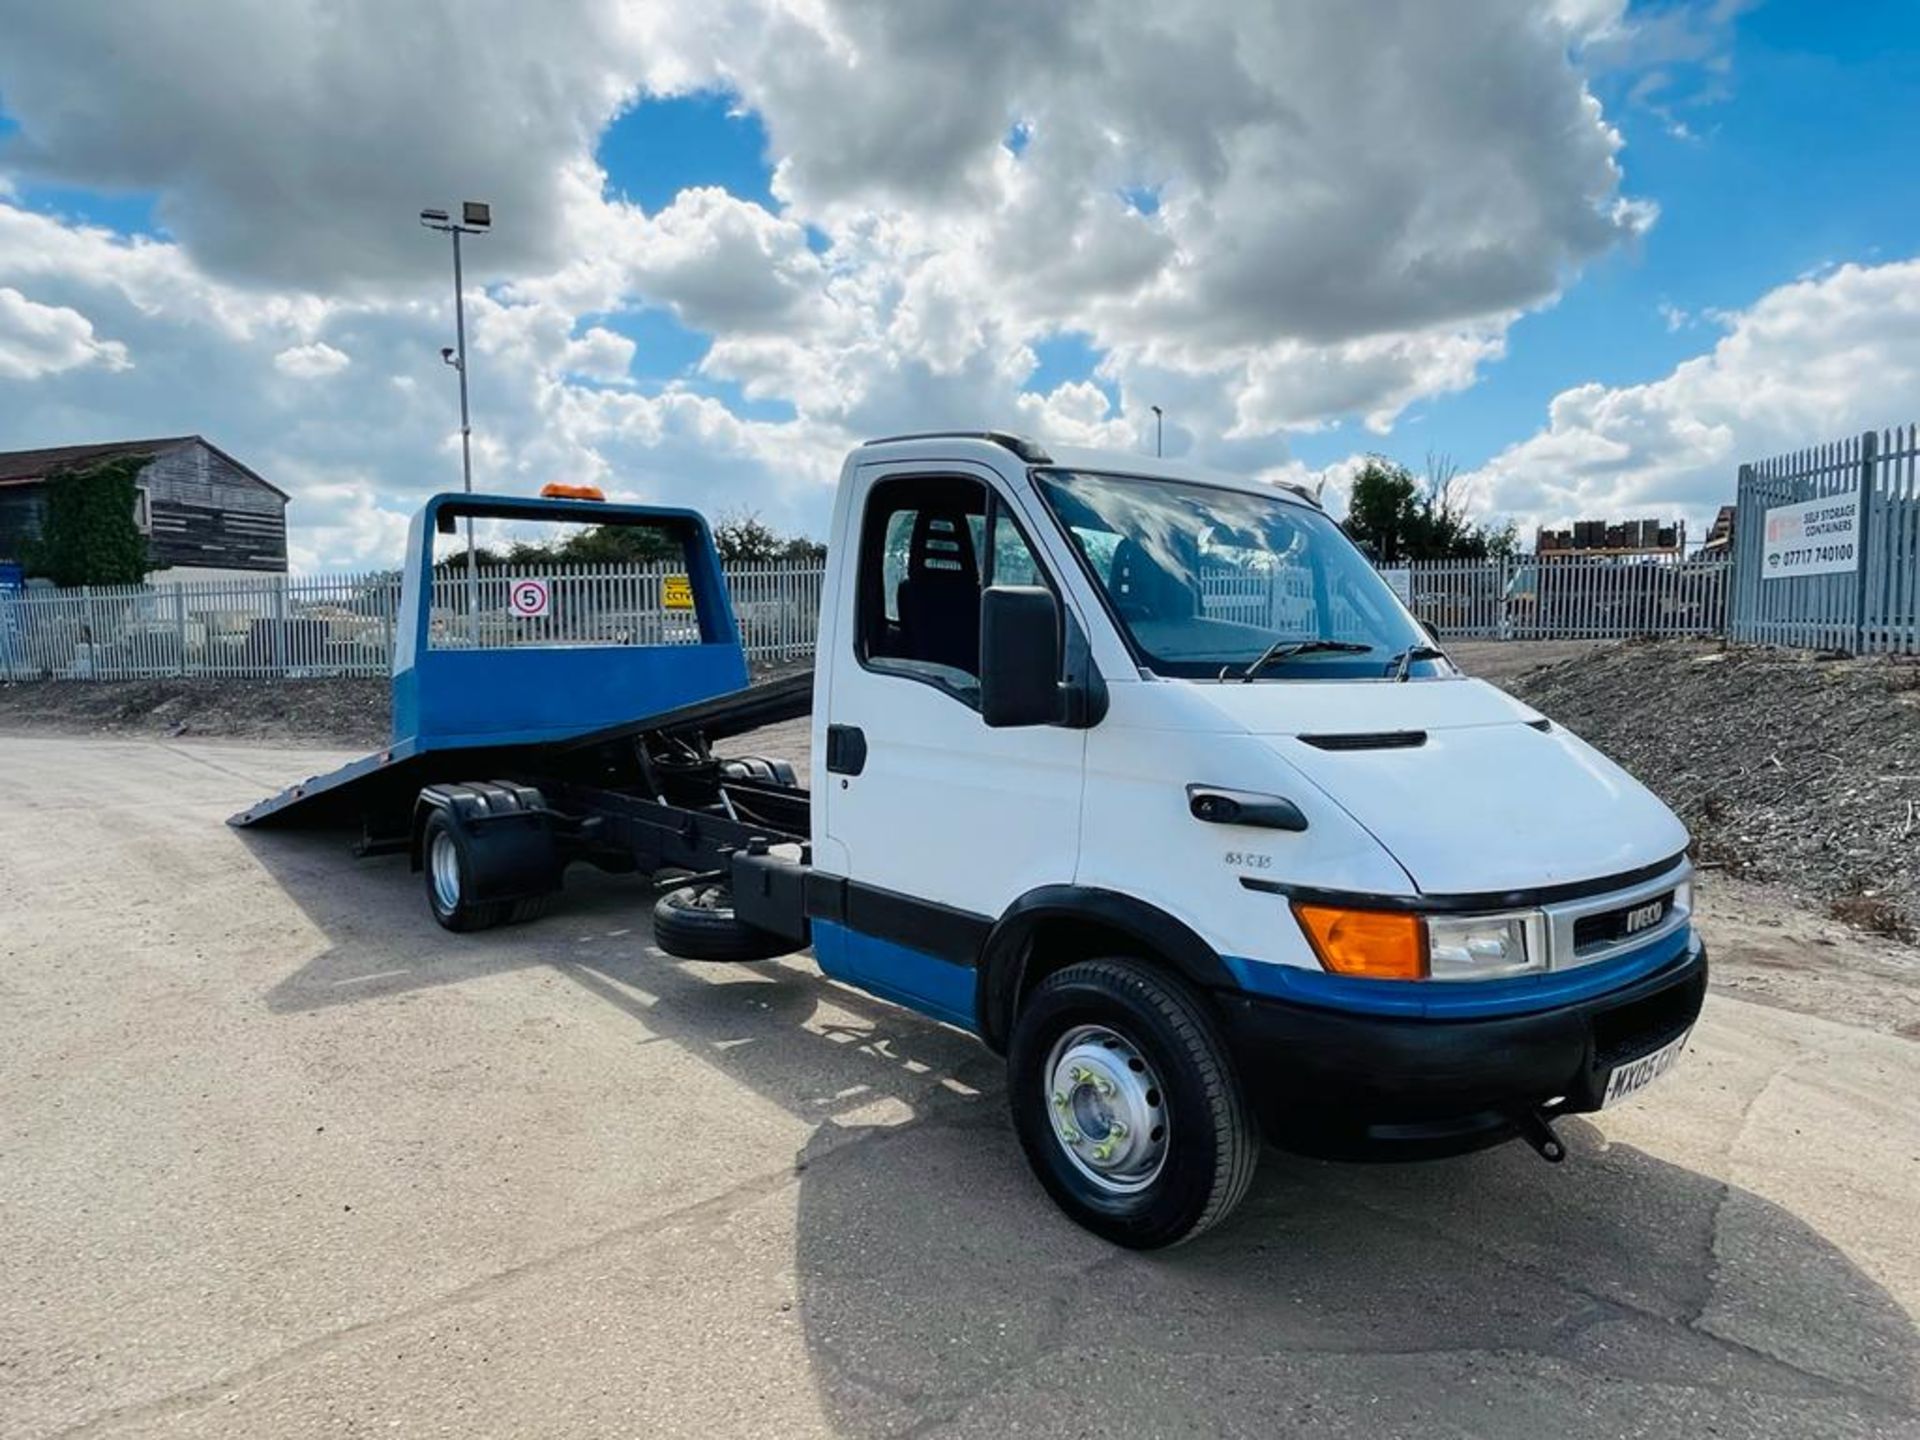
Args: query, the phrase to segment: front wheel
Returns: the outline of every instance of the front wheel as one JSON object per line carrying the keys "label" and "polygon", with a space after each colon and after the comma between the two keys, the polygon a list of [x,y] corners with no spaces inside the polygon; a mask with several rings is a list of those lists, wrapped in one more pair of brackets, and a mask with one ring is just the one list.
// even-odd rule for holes
{"label": "front wheel", "polygon": [[1079,1224],[1115,1243],[1135,1249],[1159,1248],[1189,1239],[1223,1219],[1246,1195],[1260,1148],[1257,1129],[1217,1027],[1198,997],[1176,977],[1131,959],[1102,959],[1075,964],[1046,977],[1031,994],[1016,1020],[1009,1053],[1009,1096],[1015,1128],[1034,1172],[1057,1204]]}

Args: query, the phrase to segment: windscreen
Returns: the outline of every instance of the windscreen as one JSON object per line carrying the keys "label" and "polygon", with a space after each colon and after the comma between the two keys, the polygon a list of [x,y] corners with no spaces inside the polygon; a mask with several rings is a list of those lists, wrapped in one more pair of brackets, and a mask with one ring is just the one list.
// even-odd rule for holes
{"label": "windscreen", "polygon": [[[1380,677],[1390,673],[1401,652],[1428,642],[1378,575],[1336,525],[1317,509],[1280,498],[1198,483],[1060,471],[1037,471],[1036,484],[1097,582],[1141,663],[1158,674],[1203,679],[1235,678],[1259,661],[1257,679],[1284,680]],[[1412,673],[1433,673],[1423,660]]]}

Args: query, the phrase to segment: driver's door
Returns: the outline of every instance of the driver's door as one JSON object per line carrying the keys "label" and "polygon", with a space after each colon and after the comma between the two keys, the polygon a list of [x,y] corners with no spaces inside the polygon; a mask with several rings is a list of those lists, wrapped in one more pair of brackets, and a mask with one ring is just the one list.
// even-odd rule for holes
{"label": "driver's door", "polygon": [[815,954],[826,971],[967,1026],[973,1023],[973,962],[987,926],[1021,895],[1041,885],[1071,883],[1077,862],[1085,732],[1054,725],[989,729],[979,712],[979,601],[987,584],[1053,584],[1004,492],[988,477],[959,468],[938,474],[879,467],[861,475],[854,504],[862,524],[850,582],[854,623],[840,632],[854,653],[834,657],[829,705],[828,772],[815,787],[832,852],[845,867],[844,914],[815,922]]}

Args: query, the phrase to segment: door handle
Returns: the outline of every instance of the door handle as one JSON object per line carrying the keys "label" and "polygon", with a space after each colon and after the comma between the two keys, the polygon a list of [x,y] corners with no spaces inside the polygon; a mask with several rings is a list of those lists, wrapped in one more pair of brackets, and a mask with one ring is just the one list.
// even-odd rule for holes
{"label": "door handle", "polygon": [[845,775],[859,775],[864,769],[868,751],[866,737],[860,727],[841,724],[833,724],[828,726],[826,750],[826,767],[830,772]]}

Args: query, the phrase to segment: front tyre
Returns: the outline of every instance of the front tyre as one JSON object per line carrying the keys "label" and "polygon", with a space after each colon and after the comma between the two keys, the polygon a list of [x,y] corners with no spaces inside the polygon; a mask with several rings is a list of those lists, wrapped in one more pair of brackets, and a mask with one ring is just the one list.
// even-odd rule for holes
{"label": "front tyre", "polygon": [[1133,960],[1103,959],[1074,964],[1049,976],[1031,993],[1016,1021],[1009,1052],[1009,1096],[1015,1128],[1034,1172],[1055,1201],[1075,1222],[1117,1244],[1138,1249],[1158,1248],[1187,1240],[1222,1220],[1245,1197],[1260,1149],[1257,1128],[1216,1025],[1198,997],[1179,979]]}

